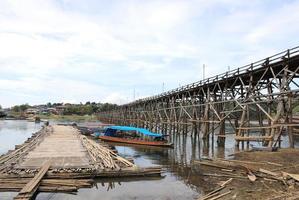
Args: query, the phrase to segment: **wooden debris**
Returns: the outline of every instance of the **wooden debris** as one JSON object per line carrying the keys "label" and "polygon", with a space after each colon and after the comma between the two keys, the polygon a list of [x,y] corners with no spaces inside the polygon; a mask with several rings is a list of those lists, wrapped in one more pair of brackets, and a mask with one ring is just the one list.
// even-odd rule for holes
{"label": "wooden debris", "polygon": [[282,171],[283,177],[288,178],[289,177],[299,182],[299,174],[294,174],[283,172]]}
{"label": "wooden debris", "polygon": [[232,178],[229,179],[223,183],[222,183],[220,187],[205,195],[198,199],[201,200],[215,200],[220,198],[230,193],[230,191],[222,194],[217,193],[219,192],[225,188],[227,184],[228,185],[230,182],[231,184]]}
{"label": "wooden debris", "polygon": [[221,184],[220,186],[224,186],[232,182],[233,178],[231,178]]}
{"label": "wooden debris", "polygon": [[218,192],[225,188],[225,186],[222,186],[205,195],[202,197],[198,199],[201,200],[206,200],[212,197],[212,195],[213,197],[215,193],[219,194],[216,192]]}
{"label": "wooden debris", "polygon": [[239,163],[246,164],[261,165],[270,165],[279,166],[283,166],[282,164],[270,162],[262,162],[252,161],[236,160],[230,160],[218,158],[218,160],[221,160],[230,162]]}
{"label": "wooden debris", "polygon": [[234,178],[247,179],[243,176],[234,175],[220,174],[216,174],[206,173],[201,174],[204,176],[220,177],[227,177]]}
{"label": "wooden debris", "polygon": [[51,162],[49,161],[45,163],[40,170],[33,179],[28,182],[25,186],[14,199],[18,200],[21,199],[31,199],[33,195],[34,195],[37,190],[40,183],[42,179],[50,167]]}
{"label": "wooden debris", "polygon": [[256,181],[256,177],[253,173],[249,173],[247,176],[250,181],[252,182]]}
{"label": "wooden debris", "polygon": [[269,170],[264,169],[260,168],[259,171],[259,172],[270,175],[271,176],[277,177],[280,175],[278,173],[269,171]]}

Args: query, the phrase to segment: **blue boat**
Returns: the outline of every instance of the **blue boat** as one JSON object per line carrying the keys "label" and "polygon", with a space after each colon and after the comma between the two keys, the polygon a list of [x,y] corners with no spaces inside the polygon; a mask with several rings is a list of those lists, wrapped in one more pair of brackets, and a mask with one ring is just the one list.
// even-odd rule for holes
{"label": "blue boat", "polygon": [[157,133],[150,132],[149,130],[142,128],[133,127],[127,126],[108,126],[103,134],[99,134],[98,138],[104,141],[132,144],[142,145],[155,146],[167,147],[171,147],[174,145],[171,143],[167,143],[169,142],[165,139],[165,135],[164,135]]}

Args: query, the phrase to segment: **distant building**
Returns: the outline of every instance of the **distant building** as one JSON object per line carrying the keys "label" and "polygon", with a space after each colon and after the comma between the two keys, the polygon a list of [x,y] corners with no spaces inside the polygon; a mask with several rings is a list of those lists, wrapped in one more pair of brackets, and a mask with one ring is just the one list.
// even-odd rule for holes
{"label": "distant building", "polygon": [[57,108],[45,108],[40,110],[40,114],[44,114],[45,115],[49,114],[53,114],[57,115],[58,113],[56,109]]}
{"label": "distant building", "polygon": [[58,114],[59,114],[56,108],[47,108],[48,113],[57,115]]}
{"label": "distant building", "polygon": [[55,108],[58,114],[61,115],[62,115],[67,107],[66,105],[58,105],[60,106],[56,106]]}
{"label": "distant building", "polygon": [[35,108],[29,108],[24,112],[28,115],[35,115],[39,113],[39,109]]}

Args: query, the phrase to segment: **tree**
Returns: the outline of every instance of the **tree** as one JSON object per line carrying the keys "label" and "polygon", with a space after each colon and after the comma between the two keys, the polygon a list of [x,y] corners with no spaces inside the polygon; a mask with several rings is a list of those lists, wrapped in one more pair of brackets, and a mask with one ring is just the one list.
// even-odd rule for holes
{"label": "tree", "polygon": [[2,106],[0,104],[0,109],[2,109]]}
{"label": "tree", "polygon": [[21,105],[20,106],[20,111],[23,112],[29,108],[30,107],[29,104],[23,104]]}

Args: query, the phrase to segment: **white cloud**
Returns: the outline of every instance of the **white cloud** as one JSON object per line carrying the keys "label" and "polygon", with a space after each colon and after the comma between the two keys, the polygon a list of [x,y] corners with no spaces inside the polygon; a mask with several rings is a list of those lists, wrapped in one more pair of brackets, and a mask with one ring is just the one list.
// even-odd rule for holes
{"label": "white cloud", "polygon": [[226,70],[229,64],[231,68],[257,60],[277,51],[297,45],[298,41],[295,37],[299,29],[296,25],[299,21],[298,11],[299,5],[298,1],[286,3],[282,1],[271,2],[271,12],[268,12],[269,3],[256,0],[248,2],[228,0],[205,1],[201,0],[179,1],[121,1],[117,3],[90,2],[62,1],[61,5],[55,1],[47,0],[43,1],[31,0],[22,1],[10,0],[2,0],[0,6],[0,94],[6,98],[0,98],[0,104],[7,106],[22,102],[43,103],[49,101],[69,100],[78,102],[91,101],[110,101],[114,103],[122,103],[132,100],[132,91],[134,87],[140,96],[147,96],[161,91],[161,85],[164,81],[169,89],[176,87],[180,84],[196,81],[200,79],[201,67],[204,62],[207,66],[206,76],[211,76]]}
{"label": "white cloud", "polygon": [[103,103],[107,103],[108,101],[108,103],[123,104],[128,102],[129,100],[129,99],[124,97],[122,94],[114,92],[113,92],[109,94],[102,100]]}

